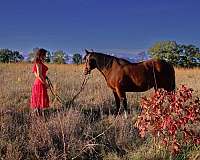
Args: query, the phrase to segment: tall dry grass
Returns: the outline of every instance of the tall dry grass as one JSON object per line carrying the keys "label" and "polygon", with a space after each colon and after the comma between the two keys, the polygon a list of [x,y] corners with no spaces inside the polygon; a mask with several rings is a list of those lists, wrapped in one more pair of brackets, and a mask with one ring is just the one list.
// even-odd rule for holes
{"label": "tall dry grass", "polygon": [[[148,96],[153,90],[142,93],[128,93],[128,106],[130,109],[130,114],[126,120],[122,114],[115,118],[112,114],[115,108],[114,98],[110,89],[106,86],[106,82],[101,74],[95,70],[91,74],[87,84],[84,89],[68,110],[59,110],[60,104],[49,92],[51,107],[46,113],[46,117],[33,115],[29,107],[31,92],[31,87],[34,80],[34,76],[31,72],[32,64],[0,64],[0,114],[0,155],[1,159],[156,159],[167,159],[169,156],[165,150],[155,152],[155,146],[151,145],[151,138],[143,139],[140,138],[133,124],[138,112],[139,101],[141,96]],[[49,69],[48,75],[52,82],[56,91],[64,100],[69,101],[77,92],[80,88],[83,78],[83,65],[56,65],[52,64],[48,65]],[[200,69],[176,69],[176,83],[178,88],[182,83],[194,89],[194,96],[200,96]],[[192,157],[200,148],[195,148],[187,154],[188,158]]]}

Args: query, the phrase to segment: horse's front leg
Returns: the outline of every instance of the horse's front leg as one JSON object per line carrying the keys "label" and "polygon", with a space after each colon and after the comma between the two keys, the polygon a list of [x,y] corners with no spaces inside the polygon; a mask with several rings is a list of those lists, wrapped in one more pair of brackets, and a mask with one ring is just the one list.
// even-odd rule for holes
{"label": "horse's front leg", "polygon": [[118,95],[114,90],[113,93],[115,98],[116,106],[116,110],[115,114],[116,116],[119,112],[120,108],[120,99]]}
{"label": "horse's front leg", "polygon": [[128,111],[127,106],[127,102],[126,93],[124,91],[122,94],[122,100],[124,108],[124,115],[126,119],[127,117],[127,113]]}
{"label": "horse's front leg", "polygon": [[122,101],[124,107],[125,115],[126,119],[127,117],[127,102],[126,93],[118,88],[116,91],[117,91],[117,94],[120,100],[121,101]]}

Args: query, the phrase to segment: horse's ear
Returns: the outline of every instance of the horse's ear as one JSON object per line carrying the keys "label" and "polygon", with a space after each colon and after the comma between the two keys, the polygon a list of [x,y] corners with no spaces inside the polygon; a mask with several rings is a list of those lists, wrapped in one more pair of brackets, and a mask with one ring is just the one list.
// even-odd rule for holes
{"label": "horse's ear", "polygon": [[89,52],[86,48],[85,50],[86,54],[89,54]]}
{"label": "horse's ear", "polygon": [[83,63],[86,59],[86,58],[89,53],[89,52],[86,48],[85,50],[86,54],[85,55],[83,58]]}

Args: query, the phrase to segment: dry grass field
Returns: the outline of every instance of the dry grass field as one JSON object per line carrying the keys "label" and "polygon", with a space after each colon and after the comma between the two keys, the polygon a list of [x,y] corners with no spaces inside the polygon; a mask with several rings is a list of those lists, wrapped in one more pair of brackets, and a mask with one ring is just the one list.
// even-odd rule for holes
{"label": "dry grass field", "polygon": [[[0,158],[8,160],[27,159],[48,159],[52,160],[67,159],[125,159],[153,159],[170,159],[169,153],[163,149],[158,150],[157,146],[153,145],[151,138],[141,139],[138,134],[137,130],[134,126],[134,121],[139,111],[139,104],[141,96],[149,96],[154,90],[142,93],[128,93],[128,106],[131,110],[126,120],[122,114],[116,117],[112,114],[115,108],[114,98],[111,91],[107,86],[103,76],[95,69],[90,76],[87,84],[84,89],[77,98],[72,105],[68,106],[67,110],[61,110],[61,105],[49,92],[51,107],[46,113],[46,117],[38,116],[33,115],[29,108],[29,104],[31,92],[31,87],[34,81],[34,76],[31,72],[32,64],[0,64]],[[69,101],[77,92],[80,88],[83,78],[83,65],[60,65],[48,64],[49,69],[48,76],[51,80],[55,90],[65,101]],[[179,88],[182,83],[194,89],[194,96],[200,97],[200,69],[176,69],[176,84]],[[190,149],[173,159],[199,159],[200,147]]]}

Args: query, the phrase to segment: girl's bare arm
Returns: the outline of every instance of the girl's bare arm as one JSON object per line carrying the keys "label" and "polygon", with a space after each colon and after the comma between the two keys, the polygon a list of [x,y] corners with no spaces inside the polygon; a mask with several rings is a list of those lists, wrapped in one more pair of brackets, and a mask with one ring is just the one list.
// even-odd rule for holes
{"label": "girl's bare arm", "polygon": [[46,84],[46,80],[45,79],[42,75],[42,69],[40,64],[36,64],[37,72],[34,72],[35,76],[44,84]]}

